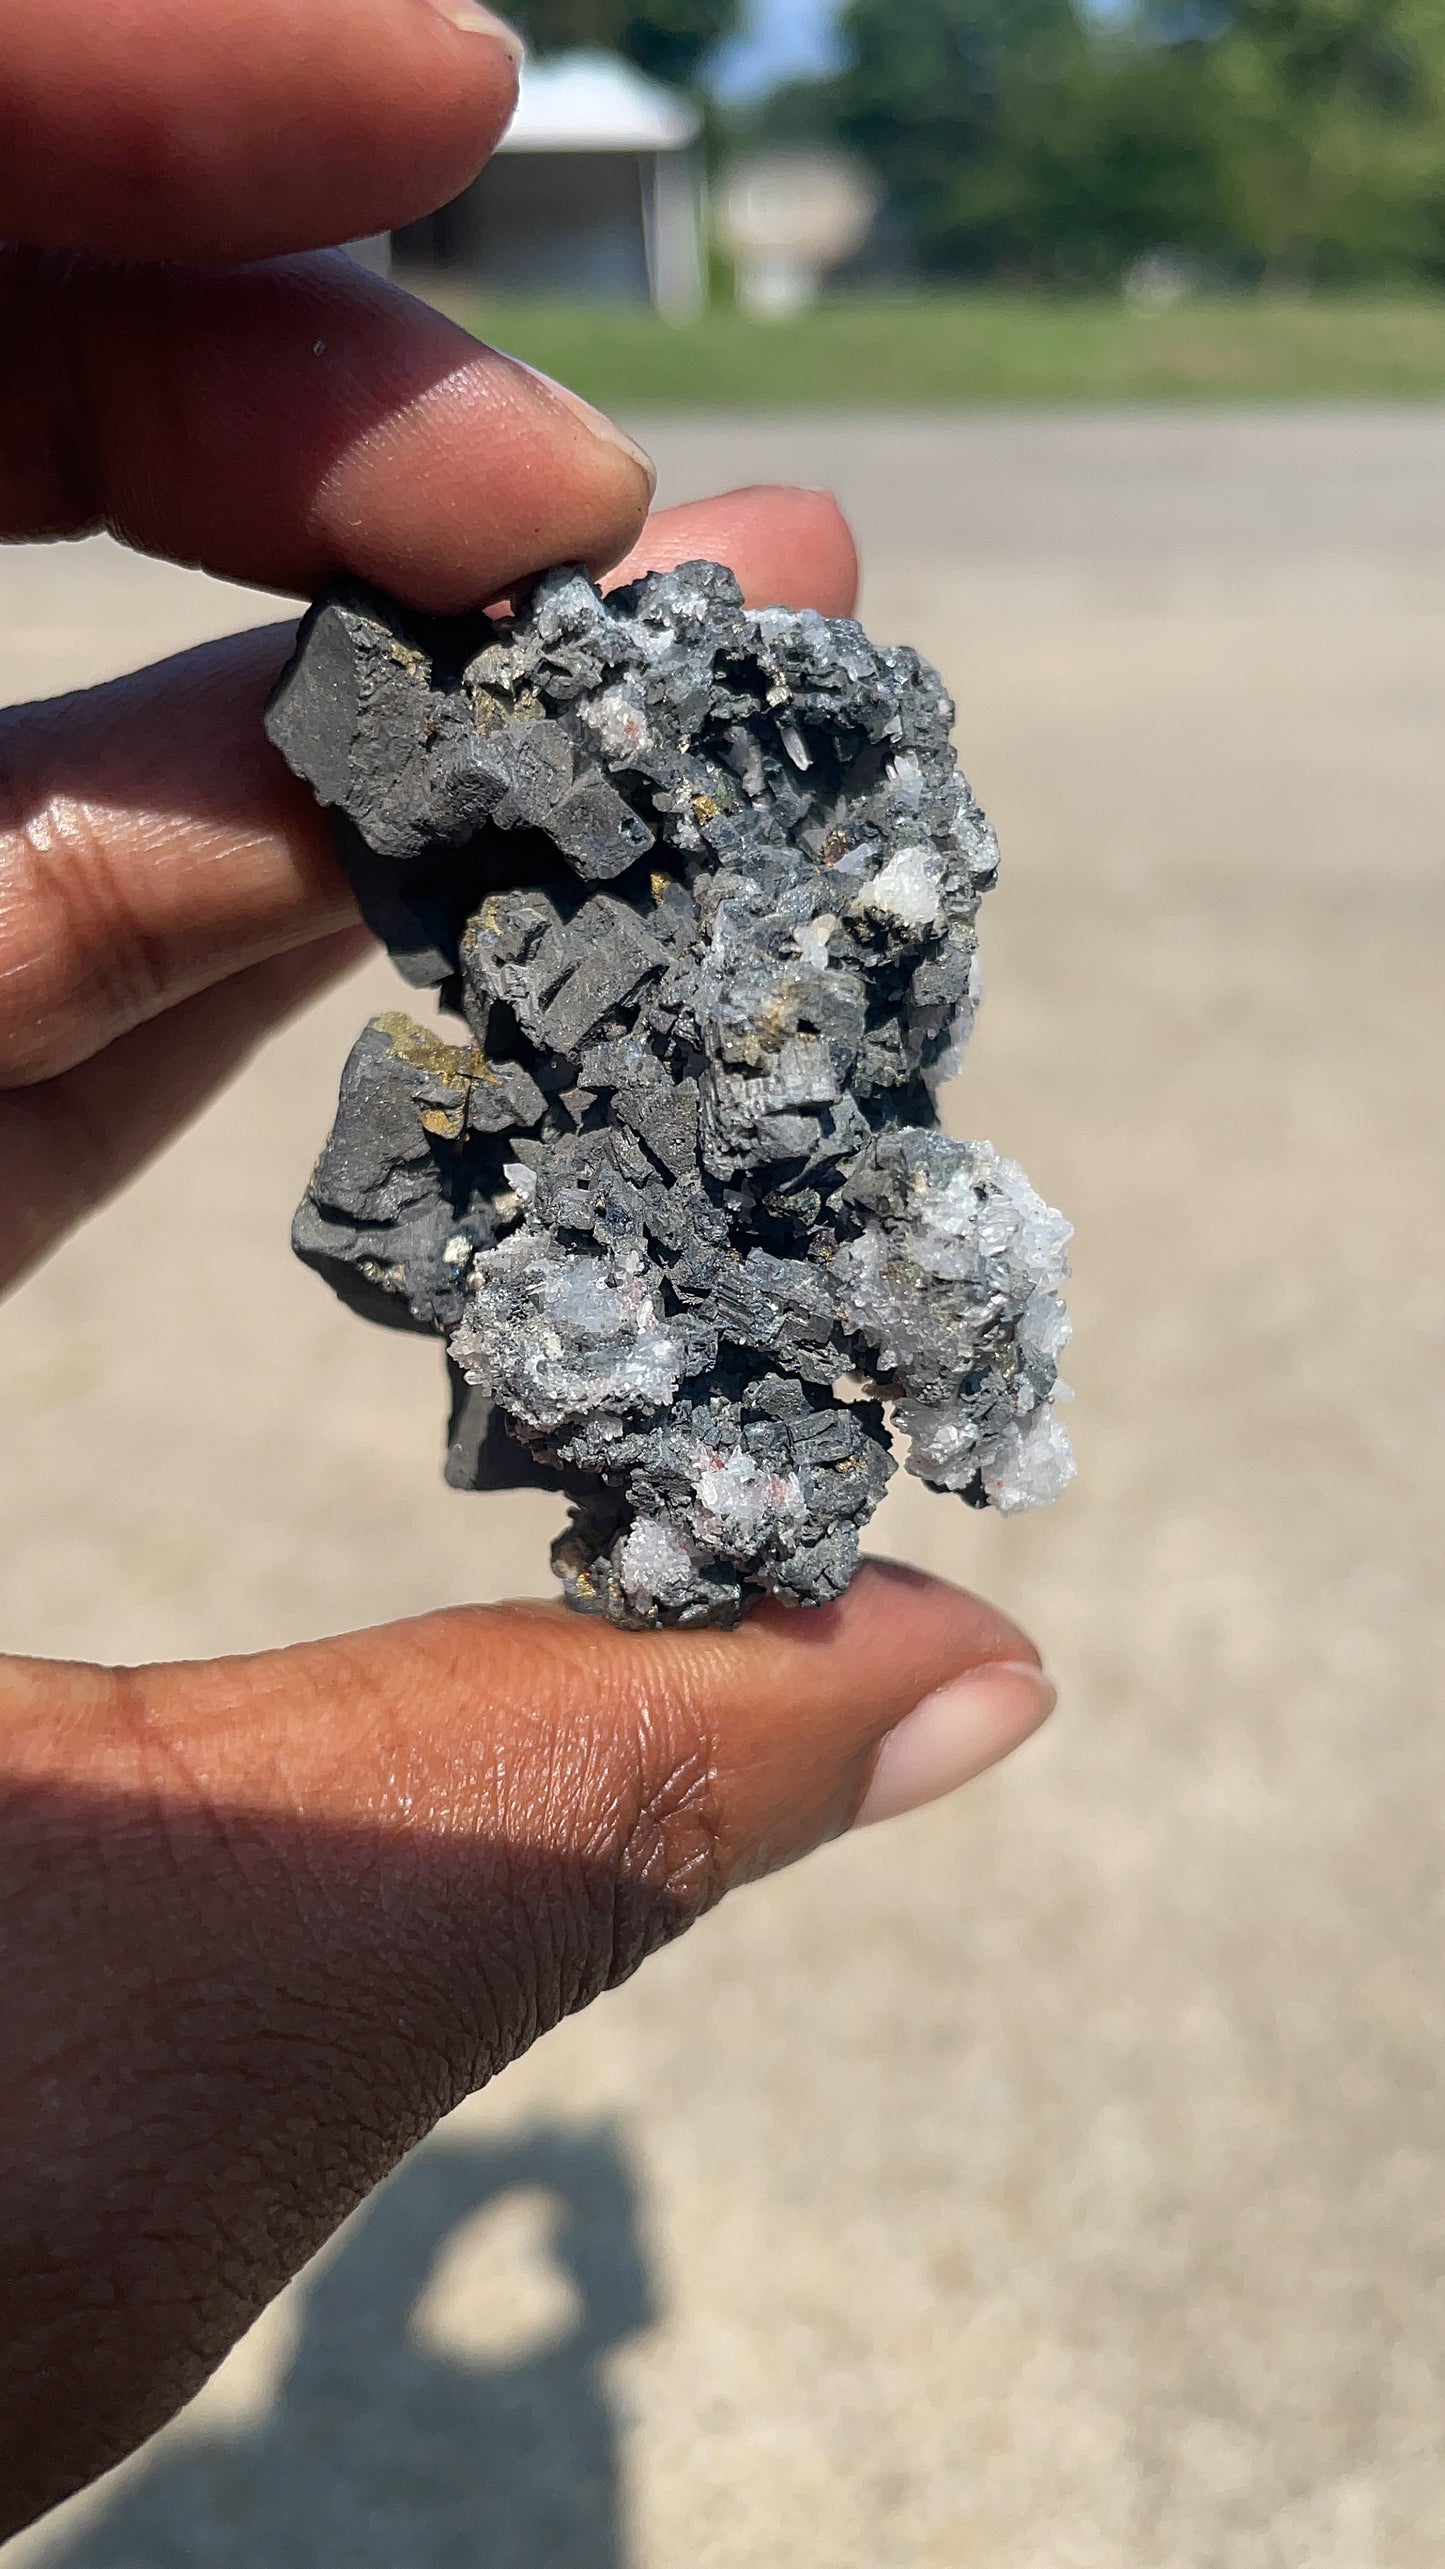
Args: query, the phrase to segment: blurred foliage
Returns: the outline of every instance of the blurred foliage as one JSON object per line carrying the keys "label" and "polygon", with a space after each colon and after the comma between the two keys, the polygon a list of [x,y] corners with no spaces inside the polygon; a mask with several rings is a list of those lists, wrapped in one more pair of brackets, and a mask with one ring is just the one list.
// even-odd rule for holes
{"label": "blurred foliage", "polygon": [[1104,282],[1161,247],[1188,254],[1221,282],[1257,279],[1280,287],[1445,277],[1445,0],[1138,0],[1130,16],[1102,21],[1066,0],[849,0],[840,23],[847,59],[837,76],[780,90],[753,115],[745,140],[837,141],[863,153],[885,181],[894,225],[918,274]]}
{"label": "blurred foliage", "polygon": [[1445,9],[1439,0],[1238,0],[1207,54],[1210,106],[1218,135],[1221,172],[1230,193],[1232,227],[1241,247],[1269,277],[1288,283],[1377,274],[1438,271],[1445,260]]}
{"label": "blurred foliage", "polygon": [[741,0],[508,0],[507,13],[539,55],[577,48],[599,48],[623,54],[647,74],[667,82],[686,85],[694,80],[705,57],[737,27]]}
{"label": "blurred foliage", "polygon": [[484,336],[569,384],[615,415],[635,418],[652,408],[704,407],[710,410],[960,408],[991,403],[1258,400],[1343,397],[1439,397],[1445,393],[1445,297],[1318,296],[1274,300],[1202,296],[1160,311],[1135,310],[1117,294],[980,291],[835,297],[779,326],[724,309],[682,328],[641,309],[479,299],[457,289],[443,294],[446,307]]}
{"label": "blurred foliage", "polygon": [[1225,212],[1218,133],[1207,107],[1197,58],[1191,51],[1123,42],[1088,46],[1058,80],[1013,79],[1002,92],[990,144],[957,190],[958,219],[987,244],[990,268],[1020,278],[1030,275],[1073,284],[1107,282],[1162,247],[1228,266],[1235,246]]}
{"label": "blurred foliage", "polygon": [[887,186],[889,200],[926,269],[955,272],[996,267],[1007,242],[999,230],[989,177],[1002,160],[1012,98],[1064,94],[1081,73],[1086,53],[1084,36],[1070,0],[847,0],[839,30],[848,58],[830,88],[838,137],[867,157]]}

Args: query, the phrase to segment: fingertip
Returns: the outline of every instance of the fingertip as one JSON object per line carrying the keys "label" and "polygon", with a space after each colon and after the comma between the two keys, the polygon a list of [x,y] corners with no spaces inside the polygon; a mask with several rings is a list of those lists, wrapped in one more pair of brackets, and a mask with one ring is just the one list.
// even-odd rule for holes
{"label": "fingertip", "polygon": [[799,574],[809,582],[812,592],[809,601],[830,617],[852,616],[857,604],[860,579],[860,564],[853,530],[835,494],[825,489],[807,489],[784,494],[791,502],[795,559]]}
{"label": "fingertip", "polygon": [[37,245],[131,259],[253,260],[398,227],[451,199],[475,176],[510,121],[517,99],[517,40],[511,31],[425,0],[230,0],[224,9],[197,9],[191,0],[119,0],[99,8],[74,0],[9,0],[5,19],[6,149],[0,164],[0,233]]}
{"label": "fingertip", "polygon": [[[581,562],[597,578],[633,546],[645,526],[656,477],[650,457],[616,424],[557,384],[433,315],[412,310],[403,350],[419,382],[414,393],[402,387],[374,421],[340,450],[317,486],[310,526],[335,565],[373,581],[418,609],[441,614],[468,612],[558,563]],[[422,373],[422,345],[429,337],[437,350],[429,378]],[[437,324],[451,334],[452,363],[447,363]],[[403,349],[402,315],[392,307],[398,351]]]}
{"label": "fingertip", "polygon": [[640,520],[629,538],[630,544],[640,535],[657,488],[658,469],[650,453],[615,420],[564,383],[512,355],[498,352],[531,386],[538,387],[549,404],[560,407],[583,426],[593,439],[618,451],[638,478],[641,496]]}
{"label": "fingertip", "polygon": [[608,578],[609,588],[652,570],[666,570],[690,559],[714,559],[732,567],[751,607],[778,606],[814,610],[831,617],[849,616],[856,605],[859,569],[855,540],[838,502],[829,492],[765,483],[654,512],[634,548]]}
{"label": "fingertip", "polygon": [[[711,1720],[730,1878],[739,1880],[777,1869],[852,1828],[867,1800],[887,1742],[923,1708],[973,1678],[986,1688],[996,1671],[1008,1670],[1015,1693],[1047,1687],[1032,1643],[1008,1617],[964,1588],[893,1561],[869,1560],[843,1597],[821,1608],[791,1609],[775,1600],[761,1607],[737,1633],[674,1637],[688,1660],[688,1696]],[[1019,1742],[1042,1715],[1026,1718],[1014,1703],[990,1712],[981,1699],[975,1735],[950,1752],[935,1743],[903,1761],[889,1785],[895,1804],[886,1814],[880,1802],[870,1817],[893,1816],[965,1781]],[[952,1753],[952,1782],[939,1781]]]}
{"label": "fingertip", "polygon": [[800,1608],[770,1597],[755,1612],[743,1630],[765,1632],[784,1643],[820,1647],[852,1657],[862,1652],[870,1666],[896,1649],[904,1636],[931,1663],[936,1660],[945,1672],[951,1656],[960,1667],[988,1659],[1039,1660],[1030,1638],[998,1609],[959,1584],[889,1556],[868,1555],[844,1595],[822,1607]]}
{"label": "fingertip", "polygon": [[852,1825],[857,1830],[906,1816],[951,1796],[1014,1753],[1047,1721],[1057,1704],[1057,1690],[1037,1665],[990,1661],[934,1691],[884,1737]]}
{"label": "fingertip", "polygon": [[428,306],[332,252],[224,271],[178,266],[130,272],[92,261],[33,261],[16,362],[39,414],[32,465],[11,504],[0,474],[0,532],[25,538],[105,526],[137,548],[276,589],[310,595],[342,574],[366,579],[426,612],[466,612],[555,564],[582,562],[598,572],[631,547],[645,523],[654,480],[648,458],[613,424]]}
{"label": "fingertip", "polygon": [[437,9],[446,21],[465,34],[484,37],[499,45],[519,73],[524,62],[526,47],[520,32],[481,0],[429,0],[429,4]]}

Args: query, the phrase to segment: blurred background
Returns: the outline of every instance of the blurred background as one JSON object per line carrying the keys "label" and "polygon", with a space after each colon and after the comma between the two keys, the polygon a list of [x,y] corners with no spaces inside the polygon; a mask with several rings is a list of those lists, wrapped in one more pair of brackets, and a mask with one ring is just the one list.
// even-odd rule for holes
{"label": "blurred background", "polygon": [[[4,2553],[4,2569],[777,2569],[1435,2569],[1445,2549],[1441,1891],[1445,1244],[1439,1173],[1445,914],[1445,12],[1436,0],[1257,0],[1084,17],[1059,0],[776,0],[540,0],[514,141],[464,201],[370,254],[618,412],[659,457],[664,501],[765,477],[835,487],[861,534],[869,627],[936,657],[959,700],[962,758],[1002,834],[1006,870],[985,919],[986,1005],[949,1121],[1014,1153],[1076,1223],[1077,1490],[1044,1517],[984,1523],[911,1484],[889,1496],[881,1546],[988,1590],[1037,1633],[1063,1689],[1051,1731],[965,1798],[744,1895],[448,2123],[277,2305],[187,2416],[123,2472]],[[289,1259],[285,1236],[357,1025],[397,989],[379,961],[271,1044],[205,1118],[0,1312],[0,1635],[14,1650],[132,1658],[240,1649],[542,1583],[551,1502],[457,1498],[440,1487],[441,1366],[423,1344],[358,1327]],[[90,544],[0,554],[0,694],[44,695],[283,609]]]}
{"label": "blurred background", "polygon": [[600,401],[928,402],[1420,393],[1445,385],[1445,12],[1432,0],[1012,0],[531,0],[516,13],[537,48],[517,121],[496,164],[462,199],[396,238],[395,261],[407,277],[560,373]]}

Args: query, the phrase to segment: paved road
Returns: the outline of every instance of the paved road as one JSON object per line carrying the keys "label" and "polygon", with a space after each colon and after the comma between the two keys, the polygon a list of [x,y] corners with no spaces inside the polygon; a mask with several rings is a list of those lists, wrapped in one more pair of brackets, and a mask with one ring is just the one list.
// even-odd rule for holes
{"label": "paved road", "polygon": [[[935,652],[959,694],[966,759],[1002,830],[1009,866],[987,930],[991,993],[956,1118],[1014,1151],[1078,1221],[1078,1493],[1049,1518],[984,1526],[917,1491],[890,1502],[886,1543],[988,1587],[1041,1633],[1064,1690],[1052,1733],[966,1800],[747,1895],[451,2122],[256,2333],[181,2427],[4,2566],[375,2569],[1196,2569],[1434,2569],[1445,2550],[1441,1890],[1442,1219],[1439,1180],[1445,677],[1445,418],[1423,411],[1250,418],[654,426],[672,492],[780,470],[840,486],[871,545],[870,620]],[[533,1580],[547,1503],[465,1504],[434,1483],[436,1380],[427,1350],[357,1330],[284,1255],[284,1225],[375,972],[274,1045],[206,1121],[20,1296],[0,1323],[0,1620],[13,1647],[129,1656],[247,1646]],[[88,548],[0,567],[0,682],[9,694],[58,687],[259,612],[255,603]],[[177,1247],[166,1309],[147,1307],[154,1241]]]}

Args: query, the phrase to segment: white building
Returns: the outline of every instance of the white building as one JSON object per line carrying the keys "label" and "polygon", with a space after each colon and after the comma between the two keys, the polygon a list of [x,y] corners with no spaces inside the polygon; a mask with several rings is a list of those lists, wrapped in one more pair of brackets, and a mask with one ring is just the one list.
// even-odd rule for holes
{"label": "white building", "polygon": [[438,213],[394,236],[396,266],[472,279],[485,290],[566,300],[652,303],[671,319],[690,320],[702,306],[705,290],[703,178],[698,143],[702,118],[692,102],[607,53],[582,51],[526,63],[517,112],[496,156],[470,188]]}

